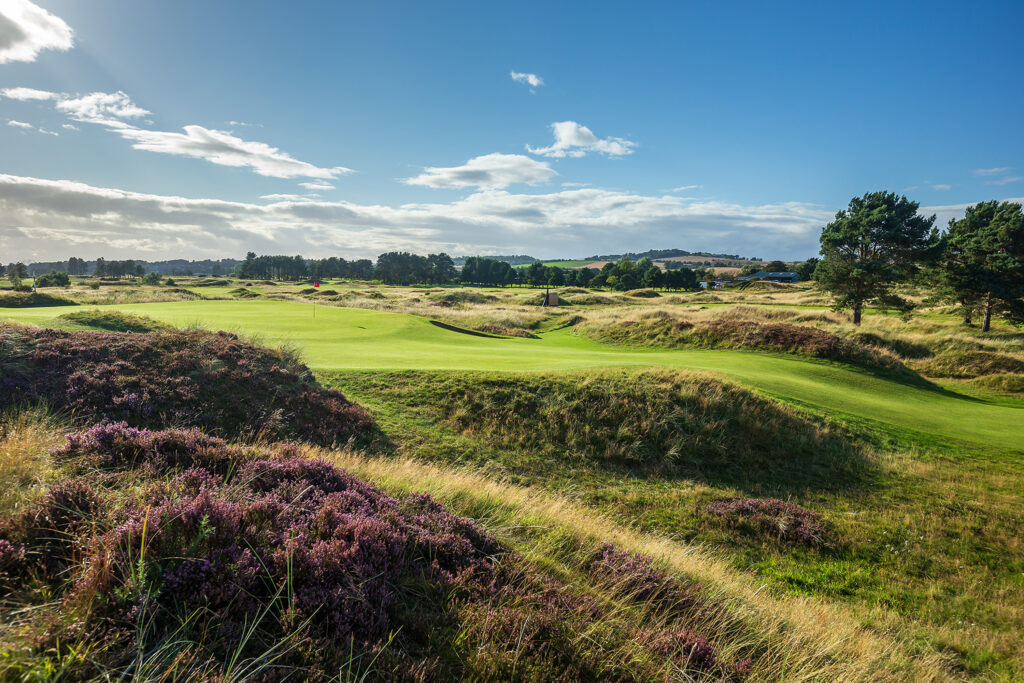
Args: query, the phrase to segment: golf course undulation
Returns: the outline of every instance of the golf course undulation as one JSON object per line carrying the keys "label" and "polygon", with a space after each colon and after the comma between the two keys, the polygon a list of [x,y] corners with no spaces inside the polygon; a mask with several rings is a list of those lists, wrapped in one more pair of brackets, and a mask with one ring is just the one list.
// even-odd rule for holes
{"label": "golf course undulation", "polygon": [[[1024,450],[1024,401],[980,399],[938,386],[904,383],[849,366],[776,354],[729,350],[629,348],[600,344],[562,329],[540,334],[538,339],[479,337],[443,329],[418,316],[362,309],[316,306],[294,301],[211,301],[146,303],[96,307],[141,314],[172,324],[238,332],[274,344],[286,343],[298,348],[304,361],[314,370],[469,370],[507,372],[541,372],[585,370],[591,368],[661,367],[713,372],[777,397],[834,414],[843,414],[955,442],[964,441],[999,449]],[[0,317],[46,326],[63,312],[55,307],[0,311]]]}

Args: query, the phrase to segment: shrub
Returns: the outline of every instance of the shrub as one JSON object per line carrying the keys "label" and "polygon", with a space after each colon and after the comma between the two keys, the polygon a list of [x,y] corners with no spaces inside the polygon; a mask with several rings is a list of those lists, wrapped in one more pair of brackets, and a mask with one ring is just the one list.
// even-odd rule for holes
{"label": "shrub", "polygon": [[166,331],[136,334],[46,330],[8,326],[0,328],[0,362],[18,364],[23,370],[0,378],[0,408],[21,402],[43,401],[74,414],[78,419],[125,421],[135,426],[158,428],[169,425],[196,426],[227,437],[300,438],[325,445],[368,436],[372,423],[366,412],[346,399],[340,392],[319,387],[306,367],[286,354],[245,343],[232,334],[201,331]]}
{"label": "shrub", "polygon": [[143,284],[154,286],[159,286],[162,282],[162,278],[160,274],[154,271],[153,271],[146,274],[142,279]]}
{"label": "shrub", "polygon": [[127,313],[120,311],[94,309],[88,310],[71,312],[58,316],[58,320],[64,320],[74,324],[97,329],[118,332],[147,332],[170,329],[170,326],[147,316]]}
{"label": "shrub", "polygon": [[652,289],[640,289],[630,291],[625,295],[634,298],[660,298],[661,294]]}
{"label": "shrub", "polygon": [[712,502],[706,508],[707,513],[734,529],[757,536],[767,537],[789,544],[822,547],[834,545],[833,533],[820,515],[797,504],[776,499],[738,498],[724,498]]}
{"label": "shrub", "polygon": [[39,292],[20,293],[10,294],[0,296],[0,308],[17,308],[40,307],[69,306],[75,306],[79,303],[66,298]]}
{"label": "shrub", "polygon": [[70,284],[70,277],[66,272],[58,271],[53,271],[39,276],[35,281],[37,287],[68,287]]}
{"label": "shrub", "polygon": [[[263,680],[333,680],[355,660],[374,661],[378,678],[423,680],[662,680],[668,661],[688,673],[742,679],[744,667],[722,665],[708,640],[677,621],[655,620],[643,609],[631,620],[609,611],[594,598],[537,570],[469,520],[452,515],[427,495],[391,496],[323,460],[302,458],[293,446],[239,447],[194,430],[150,431],[106,423],[74,435],[52,454],[75,481],[56,485],[37,509],[0,522],[0,579],[5,589],[46,588],[25,594],[43,597],[61,611],[34,645],[38,651],[59,652],[70,643],[91,653],[65,674],[72,679],[128,678],[143,665],[154,679],[223,679],[225,663],[237,656],[253,668],[245,677]],[[595,560],[596,571],[620,584],[654,588],[644,599],[659,600],[674,583],[645,558],[608,547]],[[180,647],[166,662],[157,658],[168,642]],[[269,663],[259,664],[267,651],[277,653]]]}

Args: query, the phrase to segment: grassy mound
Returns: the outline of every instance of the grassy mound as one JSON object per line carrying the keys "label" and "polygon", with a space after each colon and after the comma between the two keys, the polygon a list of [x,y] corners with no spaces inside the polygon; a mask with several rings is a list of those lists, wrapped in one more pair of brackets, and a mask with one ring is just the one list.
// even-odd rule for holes
{"label": "grassy mound", "polygon": [[627,292],[626,296],[637,298],[660,298],[661,294],[652,289],[641,289],[637,290],[632,290]]}
{"label": "grassy mound", "polygon": [[54,307],[55,306],[75,306],[79,303],[64,297],[38,292],[19,292],[10,294],[0,295],[0,308]]}
{"label": "grassy mound", "polygon": [[1010,373],[1017,374],[1024,373],[1024,360],[999,352],[979,350],[944,352],[917,364],[917,368],[922,374],[932,377],[967,378]]}
{"label": "grassy mound", "polygon": [[198,279],[190,283],[191,286],[202,287],[216,287],[227,286],[231,284],[229,280],[225,279],[220,279],[206,278],[204,279]]}
{"label": "grassy mound", "polygon": [[483,304],[493,302],[498,300],[497,296],[482,293],[478,291],[468,290],[455,290],[453,291],[446,291],[438,295],[432,297],[435,301],[450,304]]}
{"label": "grassy mound", "polygon": [[744,679],[752,661],[723,662],[711,642],[692,626],[693,615],[717,610],[691,585],[673,578],[647,558],[606,544],[594,549],[581,571],[599,591],[597,598],[536,569],[468,520],[454,516],[427,495],[390,496],[323,460],[305,458],[293,449],[235,448],[195,430],[147,432],[109,423],[72,436],[52,454],[66,473],[33,509],[0,522],[0,592],[23,603],[18,633],[5,632],[6,672],[23,676],[56,669],[66,679],[225,680],[510,680],[662,680],[669,670],[694,678]]}
{"label": "grassy mound", "polygon": [[601,342],[625,345],[676,348],[683,347],[745,349],[790,353],[850,363],[900,374],[912,379],[917,376],[896,358],[860,344],[855,341],[815,327],[779,322],[761,322],[727,319],[691,322],[663,311],[652,311],[631,320],[590,322],[579,325],[574,329],[586,336]]}
{"label": "grassy mound", "polygon": [[113,332],[150,332],[169,329],[171,326],[144,315],[138,315],[112,310],[91,309],[63,314],[57,318],[82,327]]}
{"label": "grassy mound", "polygon": [[1024,374],[1005,373],[983,376],[973,379],[972,383],[1000,393],[1017,394],[1024,394]]}
{"label": "grassy mound", "polygon": [[566,462],[573,467],[624,467],[635,473],[688,476],[742,485],[754,481],[794,488],[823,485],[840,486],[862,475],[863,457],[849,440],[772,401],[741,388],[709,377],[669,371],[601,371],[583,374],[501,375],[466,373],[455,375],[400,373],[360,376],[361,389],[427,412],[454,429],[529,457]]}
{"label": "grassy mound", "polygon": [[0,380],[0,408],[41,400],[80,419],[124,421],[139,427],[195,426],[230,437],[296,438],[327,444],[361,438],[371,431],[371,420],[363,410],[350,402],[339,392],[318,387],[306,366],[287,353],[261,348],[240,340],[233,334],[198,331],[169,331],[135,334],[48,330],[0,326],[0,368],[5,369]]}

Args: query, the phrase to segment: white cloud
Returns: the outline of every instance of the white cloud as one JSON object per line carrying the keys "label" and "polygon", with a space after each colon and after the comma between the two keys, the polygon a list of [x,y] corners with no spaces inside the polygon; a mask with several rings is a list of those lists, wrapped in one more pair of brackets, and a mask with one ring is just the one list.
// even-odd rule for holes
{"label": "white cloud", "polygon": [[567,188],[578,188],[587,187],[591,185],[590,183],[576,182],[563,182],[560,186]]}
{"label": "white cloud", "polygon": [[536,148],[527,145],[527,150],[533,154],[559,158],[564,157],[583,157],[588,152],[593,151],[606,154],[610,156],[619,156],[632,154],[636,143],[622,138],[615,137],[599,138],[588,128],[573,121],[564,121],[550,124],[555,138],[555,143],[548,147]]}
{"label": "white cloud", "polygon": [[14,61],[29,62],[35,61],[40,51],[45,49],[68,50],[73,46],[73,31],[63,20],[27,0],[0,0],[0,64]]}
{"label": "white cloud", "polygon": [[994,167],[996,168],[980,169],[973,170],[973,174],[979,176],[987,176],[996,175],[1000,174],[1005,173],[1010,170],[1010,167]]}
{"label": "white cloud", "polygon": [[931,189],[938,191],[946,191],[951,190],[951,185],[947,184],[933,184]]}
{"label": "white cloud", "polygon": [[531,73],[518,72],[514,71],[510,71],[510,75],[513,81],[529,85],[531,89],[545,85],[543,79],[538,75]]}
{"label": "white cloud", "polygon": [[702,188],[702,185],[686,185],[673,188],[667,191],[671,193],[676,193],[688,191],[694,189],[698,189]]}
{"label": "white cloud", "polygon": [[232,120],[226,123],[231,126],[244,127],[258,127],[262,128],[263,124],[245,122]]}
{"label": "white cloud", "polygon": [[0,250],[14,260],[49,260],[74,254],[87,258],[168,258],[241,255],[250,250],[265,253],[301,253],[309,257],[336,255],[371,257],[388,250],[453,253],[529,253],[543,258],[578,253],[626,251],[657,244],[748,255],[769,253],[780,258],[803,258],[816,252],[819,229],[834,216],[834,210],[796,202],[755,206],[689,201],[676,197],[656,197],[590,188],[532,195],[487,189],[450,203],[407,204],[396,207],[268,196],[266,204],[157,195],[91,186],[77,182],[0,175]]}
{"label": "white cloud", "polygon": [[25,130],[31,130],[43,134],[54,136],[58,136],[59,134],[53,131],[47,130],[41,127],[37,127],[32,124],[15,120],[8,120],[7,125]]}
{"label": "white cloud", "polygon": [[1024,180],[1024,177],[1016,176],[1009,176],[994,180],[986,181],[986,184],[991,185],[995,185],[1000,186],[1021,181]]}
{"label": "white cloud", "polygon": [[318,181],[312,182],[300,182],[299,185],[307,189],[312,190],[332,190],[336,189],[335,186],[329,183]]}
{"label": "white cloud", "polygon": [[104,125],[123,125],[122,119],[137,119],[152,113],[134,104],[126,93],[119,91],[115,93],[94,92],[86,95],[74,97],[59,94],[56,98],[56,109],[65,113],[75,120]]}
{"label": "white cloud", "polygon": [[74,130],[76,131],[80,129],[76,126],[72,124],[64,123],[66,124],[62,124],[62,128],[69,130]]}
{"label": "white cloud", "polygon": [[57,98],[57,94],[53,92],[23,87],[17,87],[0,90],[0,94],[9,99],[24,101],[37,100],[48,100]]}
{"label": "white cloud", "polygon": [[461,166],[451,167],[428,167],[419,176],[403,179],[406,184],[449,189],[468,187],[476,187],[484,189],[502,189],[514,183],[534,184],[548,180],[558,174],[545,162],[540,162],[523,155],[492,153],[471,159]]}
{"label": "white cloud", "polygon": [[261,195],[260,199],[275,201],[291,201],[295,202],[308,201],[320,195],[303,195],[278,193],[274,194]]}
{"label": "white cloud", "polygon": [[320,168],[306,162],[295,159],[283,151],[260,142],[246,141],[225,131],[212,130],[196,125],[185,126],[182,133],[149,130],[127,125],[111,126],[122,137],[132,141],[134,149],[198,158],[220,165],[234,167],[247,167],[260,175],[278,178],[308,177],[330,179],[352,171],[344,167]]}
{"label": "white cloud", "polygon": [[197,125],[184,126],[182,133],[142,128],[130,122],[149,115],[149,111],[135,104],[126,93],[120,91],[113,93],[96,92],[74,96],[24,88],[13,88],[0,91],[4,97],[22,100],[53,100],[55,108],[69,116],[74,121],[100,125],[132,142],[135,149],[202,159],[218,165],[249,168],[259,175],[278,178],[308,178],[331,179],[352,171],[341,166],[322,168],[294,158],[287,153],[264,143],[244,140],[229,132],[210,129]]}

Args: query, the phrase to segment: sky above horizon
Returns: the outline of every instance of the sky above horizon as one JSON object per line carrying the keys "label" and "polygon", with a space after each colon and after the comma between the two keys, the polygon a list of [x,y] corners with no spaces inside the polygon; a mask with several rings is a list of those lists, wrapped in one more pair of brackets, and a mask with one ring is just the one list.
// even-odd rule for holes
{"label": "sky above horizon", "polygon": [[693,3],[265,2],[0,0],[0,262],[79,258],[240,258],[247,252],[370,258],[389,250],[572,257],[673,248],[796,260],[817,254],[820,229],[854,196],[881,189],[904,193],[944,224],[977,200],[1024,198],[1024,57],[1019,38],[1024,2]]}

